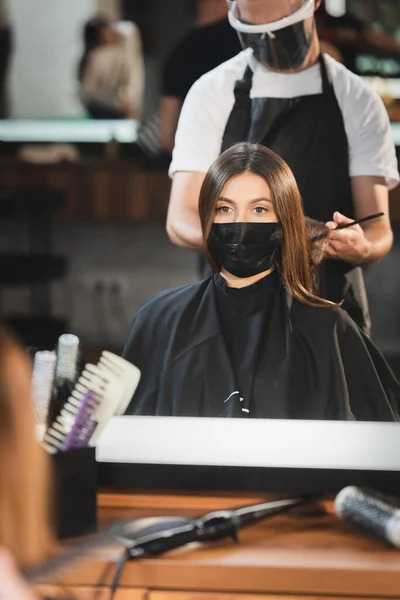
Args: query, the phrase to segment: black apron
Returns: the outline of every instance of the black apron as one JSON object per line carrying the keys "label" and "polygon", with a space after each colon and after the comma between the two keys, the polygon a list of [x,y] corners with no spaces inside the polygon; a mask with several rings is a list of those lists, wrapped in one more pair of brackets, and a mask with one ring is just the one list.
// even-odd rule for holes
{"label": "black apron", "polygon": [[[324,222],[332,220],[334,211],[338,211],[350,218],[354,218],[354,212],[349,169],[349,147],[342,114],[327,69],[324,58],[320,56],[319,61],[324,93],[292,98],[250,98],[253,72],[248,65],[242,78],[235,83],[235,103],[228,119],[223,138],[221,152],[241,141],[262,144],[276,152],[287,162],[294,174],[302,197],[306,216]],[[362,272],[360,268],[339,260],[327,260],[321,268],[319,295],[336,302],[345,300],[342,306],[365,333],[369,333],[370,326],[367,300]]]}

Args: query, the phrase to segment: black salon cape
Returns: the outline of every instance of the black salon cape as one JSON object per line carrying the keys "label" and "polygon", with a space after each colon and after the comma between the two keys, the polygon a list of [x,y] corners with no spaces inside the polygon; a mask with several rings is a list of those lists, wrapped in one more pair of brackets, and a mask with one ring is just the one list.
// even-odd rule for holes
{"label": "black salon cape", "polygon": [[290,298],[281,285],[274,297],[273,316],[266,325],[261,350],[258,354],[251,399],[241,395],[226,345],[218,312],[217,297],[221,276],[215,275],[197,283],[162,292],[145,303],[135,316],[123,354],[124,358],[136,365],[141,370],[141,379],[126,414],[169,416],[221,417],[382,421],[399,421],[400,386],[381,354],[362,333],[346,313],[339,308],[313,308]]}

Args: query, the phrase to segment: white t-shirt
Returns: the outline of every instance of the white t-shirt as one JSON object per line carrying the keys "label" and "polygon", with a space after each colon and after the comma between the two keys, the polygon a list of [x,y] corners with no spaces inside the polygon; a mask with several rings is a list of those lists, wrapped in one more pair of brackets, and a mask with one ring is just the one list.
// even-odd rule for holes
{"label": "white t-shirt", "polygon": [[[234,103],[234,89],[235,81],[242,78],[248,63],[254,72],[251,98],[262,97],[292,97],[322,93],[322,81],[319,63],[300,73],[288,74],[272,72],[254,59],[251,50],[245,50],[200,78],[192,87],[184,103],[180,117],[176,135],[172,161],[169,171],[171,177],[176,171],[191,171],[206,172],[214,160],[219,156],[225,127]],[[383,176],[390,190],[400,182],[396,153],[387,112],[381,99],[364,81],[332,58],[325,55],[327,66],[333,83],[334,89],[343,117],[349,145],[349,168],[350,176]]]}

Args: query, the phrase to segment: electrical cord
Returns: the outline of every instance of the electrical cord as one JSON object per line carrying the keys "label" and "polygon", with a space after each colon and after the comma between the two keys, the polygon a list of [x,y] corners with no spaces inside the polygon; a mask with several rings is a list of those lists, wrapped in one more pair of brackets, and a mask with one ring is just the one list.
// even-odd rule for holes
{"label": "electrical cord", "polygon": [[114,576],[111,587],[110,600],[113,600],[116,592],[118,588],[120,579],[124,568],[127,562],[130,558],[130,553],[128,549],[124,549],[124,551],[120,558],[118,559]]}
{"label": "electrical cord", "polygon": [[96,585],[95,591],[94,595],[93,600],[99,600],[101,592],[113,569],[116,569],[112,582],[111,588],[110,599],[114,597],[115,590],[116,590],[119,582],[120,574],[119,572],[121,563],[124,567],[126,561],[129,557],[129,553],[125,547],[116,562],[107,563],[104,568]]}
{"label": "electrical cord", "polygon": [[101,592],[105,584],[115,565],[114,563],[107,563],[103,569],[100,575],[99,579],[96,584],[93,600],[99,600]]}

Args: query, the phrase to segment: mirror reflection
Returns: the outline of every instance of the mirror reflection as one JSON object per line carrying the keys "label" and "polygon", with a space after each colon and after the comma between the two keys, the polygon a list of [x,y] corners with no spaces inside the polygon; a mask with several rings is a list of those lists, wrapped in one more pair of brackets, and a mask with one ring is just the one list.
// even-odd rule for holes
{"label": "mirror reflection", "polygon": [[127,410],[128,414],[257,418],[398,421],[400,391],[400,270],[400,204],[398,154],[400,143],[400,12],[397,0],[259,0],[174,0],[174,8],[161,0],[60,2],[56,9],[43,0],[31,6],[20,0],[0,2],[0,121],[1,265],[1,317],[32,351],[56,348],[58,337],[67,331],[79,337],[83,363],[96,363],[104,349],[123,357],[140,370],[142,376]]}
{"label": "mirror reflection", "polygon": [[[128,411],[134,414],[178,416],[233,417],[383,421],[398,420],[399,385],[377,350],[337,302],[320,298],[321,279],[340,279],[339,260],[332,275],[328,268],[318,270],[318,264],[342,236],[345,244],[348,230],[323,232],[321,241],[313,242],[316,231],[327,229],[313,221],[307,226],[296,181],[286,163],[265,146],[240,143],[225,151],[212,165],[205,178],[200,192],[199,211],[207,261],[215,275],[197,283],[163,293],[152,299],[139,310],[130,332],[123,356],[141,369],[141,381]],[[343,274],[349,269],[344,263]]]}

